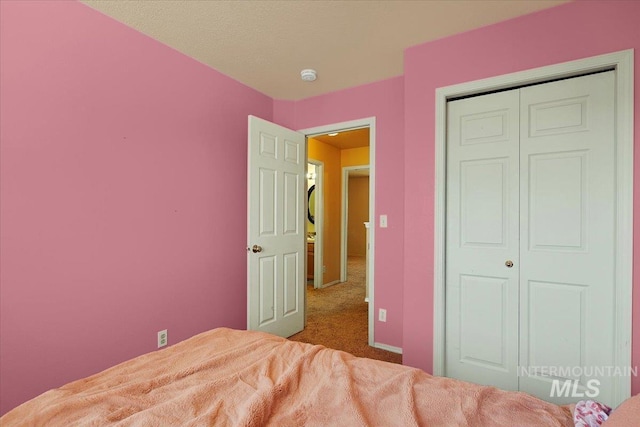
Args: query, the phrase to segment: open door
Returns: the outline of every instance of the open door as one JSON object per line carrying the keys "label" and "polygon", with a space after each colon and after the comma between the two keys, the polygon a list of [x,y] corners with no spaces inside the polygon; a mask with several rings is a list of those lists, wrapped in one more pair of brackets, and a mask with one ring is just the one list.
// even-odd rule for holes
{"label": "open door", "polygon": [[307,191],[305,183],[306,159],[306,148],[305,135],[249,115],[248,148],[248,176],[247,293],[247,329],[263,331],[284,337],[288,337],[304,329],[304,316],[306,273],[306,197]]}

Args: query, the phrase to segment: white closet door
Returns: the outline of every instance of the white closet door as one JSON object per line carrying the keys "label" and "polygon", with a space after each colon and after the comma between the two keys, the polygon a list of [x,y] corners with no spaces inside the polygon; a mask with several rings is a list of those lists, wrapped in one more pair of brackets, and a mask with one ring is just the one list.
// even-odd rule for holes
{"label": "white closet door", "polygon": [[[577,391],[585,393],[588,379],[597,379],[600,383],[597,401],[612,402],[613,392],[610,376],[583,376],[594,369],[613,366],[614,302],[615,187],[614,72],[607,72],[528,87],[521,89],[520,162],[520,296],[520,365],[530,373],[532,367],[542,367],[540,376],[525,375],[520,378],[520,389],[549,401],[553,379],[578,381]],[[570,368],[572,375],[548,375],[553,368]],[[558,402],[576,401],[575,395],[551,400]]]}
{"label": "white closet door", "polygon": [[[504,389],[517,390],[518,334],[518,255],[519,241],[518,194],[519,190],[518,173],[519,94],[518,89],[450,102],[448,106],[446,272],[446,375],[452,377],[483,384],[495,385]],[[515,265],[510,268],[504,264],[510,259]]]}
{"label": "white closet door", "polygon": [[[525,391],[544,399],[560,403],[576,401],[580,394],[608,403],[613,402],[612,373],[606,370],[614,368],[613,349],[615,293],[615,147],[614,72],[607,72],[448,102],[446,273],[446,375],[472,382]],[[505,261],[513,261],[513,267],[507,268]]]}

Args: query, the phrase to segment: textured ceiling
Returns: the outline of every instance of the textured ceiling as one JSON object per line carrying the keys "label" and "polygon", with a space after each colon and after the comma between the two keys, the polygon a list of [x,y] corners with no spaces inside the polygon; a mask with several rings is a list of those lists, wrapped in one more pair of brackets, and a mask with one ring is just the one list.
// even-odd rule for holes
{"label": "textured ceiling", "polygon": [[[403,51],[407,47],[490,24],[560,4],[567,0],[359,0],[326,1],[322,0],[269,0],[263,1],[181,0],[80,0],[88,5],[225,74],[276,99],[296,100],[396,76],[403,74]],[[301,81],[300,70],[313,67],[318,73],[318,79],[312,83]]]}

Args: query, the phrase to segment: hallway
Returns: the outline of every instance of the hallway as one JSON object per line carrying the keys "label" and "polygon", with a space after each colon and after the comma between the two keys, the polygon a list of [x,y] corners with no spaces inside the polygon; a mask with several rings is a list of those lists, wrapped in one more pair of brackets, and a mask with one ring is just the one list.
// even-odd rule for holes
{"label": "hallway", "polygon": [[291,340],[323,345],[327,347],[346,351],[360,357],[365,357],[397,363],[402,363],[402,355],[368,346],[368,303],[364,302],[365,294],[365,257],[348,257],[348,281],[322,289],[314,289],[312,284],[307,286],[307,321],[305,329],[289,338]]}

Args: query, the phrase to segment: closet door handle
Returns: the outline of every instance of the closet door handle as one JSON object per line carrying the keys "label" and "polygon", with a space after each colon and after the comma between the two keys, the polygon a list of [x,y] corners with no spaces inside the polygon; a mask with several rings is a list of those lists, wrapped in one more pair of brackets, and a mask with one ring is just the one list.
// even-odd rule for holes
{"label": "closet door handle", "polygon": [[253,245],[252,250],[253,253],[257,253],[262,252],[262,247],[258,245]]}
{"label": "closet door handle", "polygon": [[506,267],[510,268],[513,267],[513,261],[509,260],[508,259],[505,263]]}

